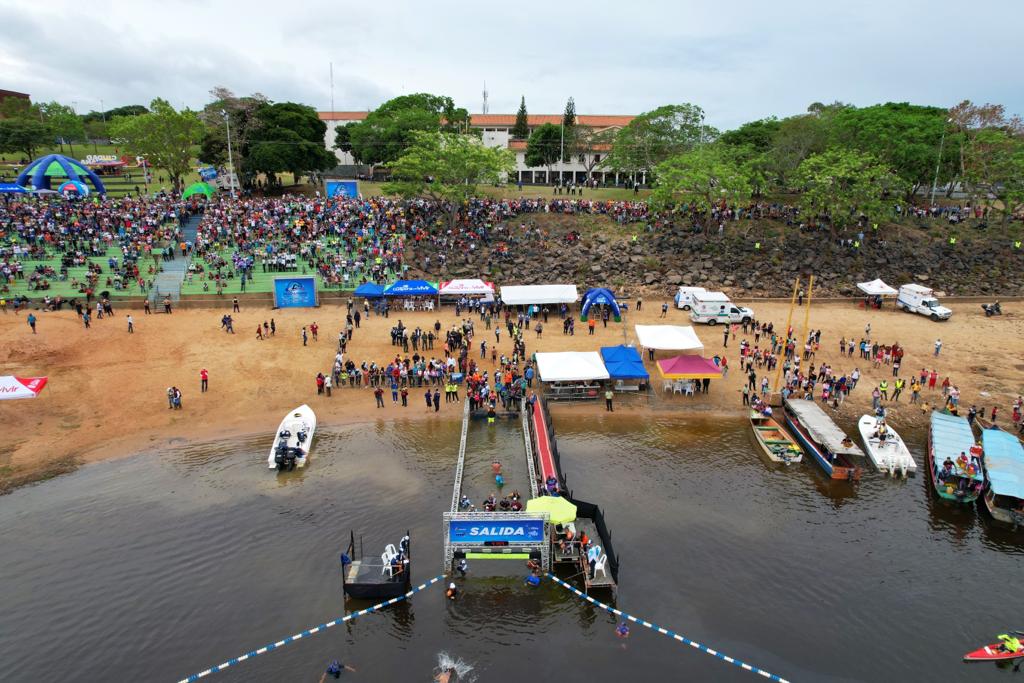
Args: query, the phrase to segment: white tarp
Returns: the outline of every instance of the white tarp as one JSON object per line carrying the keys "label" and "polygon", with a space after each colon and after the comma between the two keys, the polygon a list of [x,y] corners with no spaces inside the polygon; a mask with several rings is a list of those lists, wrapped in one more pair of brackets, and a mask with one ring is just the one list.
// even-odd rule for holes
{"label": "white tarp", "polygon": [[857,286],[861,291],[870,296],[897,295],[898,291],[890,286],[880,279],[876,279],[870,282],[858,283]]}
{"label": "white tarp", "polygon": [[26,378],[13,376],[0,376],[0,400],[9,399],[18,399],[35,398],[40,393],[47,383],[48,377],[30,377]]}
{"label": "white tarp", "polygon": [[458,279],[440,283],[439,292],[442,295],[464,295],[493,294],[494,290],[494,284],[485,282],[481,279]]}
{"label": "white tarp", "polygon": [[703,352],[703,345],[692,326],[654,325],[638,325],[635,328],[639,344],[647,349],[689,351],[696,351]]}
{"label": "white tarp", "polygon": [[560,381],[609,380],[609,374],[598,352],[537,352],[536,357],[538,370],[541,380],[545,382]]}
{"label": "white tarp", "polygon": [[579,296],[575,285],[554,284],[550,285],[508,286],[501,286],[501,299],[505,304],[511,305],[571,303],[578,301]]}

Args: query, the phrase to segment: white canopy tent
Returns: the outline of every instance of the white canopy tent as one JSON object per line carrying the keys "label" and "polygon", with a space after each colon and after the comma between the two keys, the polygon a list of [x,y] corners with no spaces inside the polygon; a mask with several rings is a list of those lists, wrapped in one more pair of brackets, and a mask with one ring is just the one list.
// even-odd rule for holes
{"label": "white canopy tent", "polygon": [[493,294],[495,288],[494,284],[485,282],[481,279],[456,279],[451,281],[441,282],[439,288],[439,294],[443,296],[477,295],[484,294]]}
{"label": "white canopy tent", "polygon": [[635,327],[639,345],[649,349],[698,352],[703,353],[704,346],[691,326],[655,325],[637,325]]}
{"label": "white canopy tent", "polygon": [[599,353],[595,352],[537,352],[536,359],[540,379],[545,382],[566,381],[607,380],[610,376]]}
{"label": "white canopy tent", "polygon": [[894,296],[898,294],[898,290],[893,288],[880,279],[857,284],[858,289],[870,296]]}
{"label": "white canopy tent", "polygon": [[572,303],[578,301],[579,297],[576,285],[554,284],[550,285],[501,286],[501,299],[505,304],[511,305]]}

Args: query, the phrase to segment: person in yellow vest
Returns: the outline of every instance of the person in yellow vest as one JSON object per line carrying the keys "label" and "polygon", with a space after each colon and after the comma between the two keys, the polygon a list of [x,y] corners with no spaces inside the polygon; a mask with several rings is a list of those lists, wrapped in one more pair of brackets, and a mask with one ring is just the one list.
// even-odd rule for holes
{"label": "person in yellow vest", "polygon": [[882,400],[888,401],[888,390],[889,386],[887,380],[882,380],[879,385],[879,391],[881,395]]}
{"label": "person in yellow vest", "polygon": [[905,385],[905,380],[901,378],[897,378],[894,382],[894,390],[893,401],[898,401],[900,395]]}
{"label": "person in yellow vest", "polygon": [[1022,644],[1019,638],[1008,634],[1001,634],[996,637],[1001,641],[1000,646],[1003,650],[1003,651],[1011,653],[1022,651]]}

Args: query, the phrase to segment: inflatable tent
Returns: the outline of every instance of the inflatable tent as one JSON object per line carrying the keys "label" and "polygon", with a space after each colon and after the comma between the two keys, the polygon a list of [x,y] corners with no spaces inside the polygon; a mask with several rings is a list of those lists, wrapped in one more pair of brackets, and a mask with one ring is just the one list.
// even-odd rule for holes
{"label": "inflatable tent", "polygon": [[66,179],[83,183],[89,181],[98,194],[105,194],[106,190],[99,176],[81,162],[59,154],[51,154],[36,159],[27,165],[18,176],[16,180],[17,184],[26,187],[30,185],[37,190],[51,190],[51,178]]}
{"label": "inflatable tent", "polygon": [[592,288],[587,291],[583,298],[583,303],[581,309],[581,321],[587,321],[590,307],[595,304],[603,305],[611,307],[615,322],[621,322],[621,313],[620,308],[612,292],[605,288]]}
{"label": "inflatable tent", "polygon": [[186,188],[182,195],[182,201],[196,194],[202,194],[208,199],[214,195],[215,190],[212,186],[205,182],[197,182]]}

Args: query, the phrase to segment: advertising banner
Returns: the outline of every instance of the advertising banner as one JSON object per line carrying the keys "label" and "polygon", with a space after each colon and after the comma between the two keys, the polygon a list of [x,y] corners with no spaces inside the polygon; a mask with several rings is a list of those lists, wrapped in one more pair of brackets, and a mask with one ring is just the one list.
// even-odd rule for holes
{"label": "advertising banner", "polygon": [[276,308],[305,307],[317,307],[318,299],[316,278],[312,276],[296,276],[294,277],[274,277],[274,299]]}
{"label": "advertising banner", "polygon": [[2,376],[0,379],[0,400],[33,398],[37,397],[46,385],[48,380],[48,377],[28,377]]}
{"label": "advertising banner", "polygon": [[359,193],[357,181],[341,181],[329,180],[325,182],[326,194],[328,199],[338,197],[357,198]]}
{"label": "advertising banner", "polygon": [[452,519],[449,524],[449,544],[461,544],[482,545],[486,543],[505,542],[511,545],[534,545],[544,542],[544,519],[482,519],[478,520]]}

